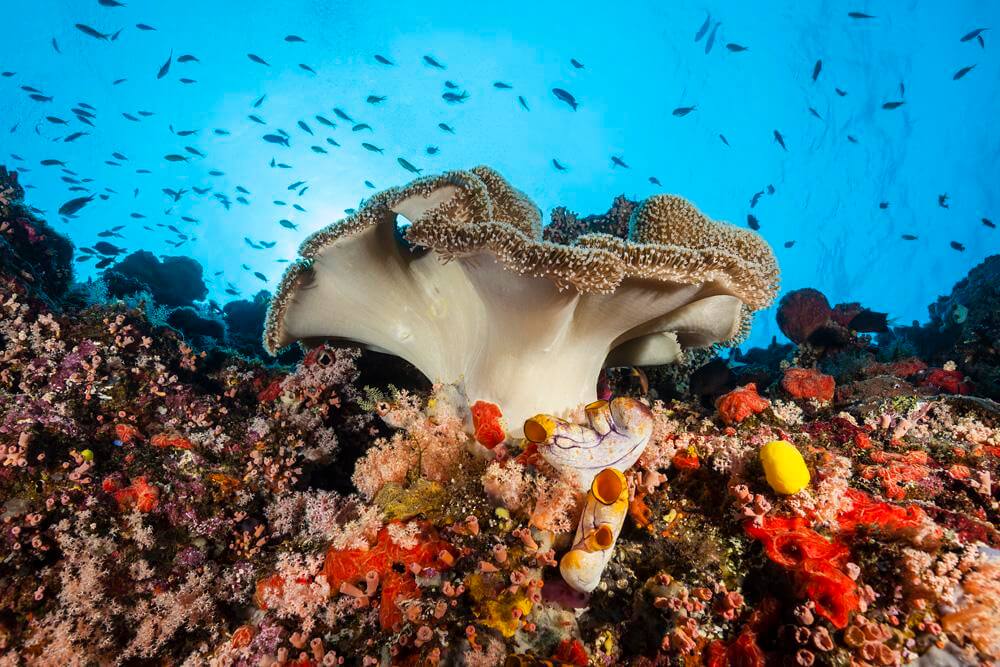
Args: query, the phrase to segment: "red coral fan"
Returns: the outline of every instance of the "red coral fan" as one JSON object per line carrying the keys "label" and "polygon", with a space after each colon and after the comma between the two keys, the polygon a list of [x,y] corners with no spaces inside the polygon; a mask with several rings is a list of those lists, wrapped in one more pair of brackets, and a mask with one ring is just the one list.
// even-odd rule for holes
{"label": "red coral fan", "polygon": [[814,369],[796,368],[789,368],[785,372],[781,385],[784,390],[795,399],[817,399],[823,401],[829,401],[833,399],[835,388],[835,381],[833,377]]}
{"label": "red coral fan", "polygon": [[156,508],[159,498],[159,489],[155,486],[149,484],[145,475],[134,478],[129,486],[123,488],[118,480],[111,478],[105,479],[102,483],[102,489],[113,496],[120,509],[124,511],[136,507],[140,512],[147,513]]}
{"label": "red coral fan", "polygon": [[865,479],[878,479],[882,481],[886,497],[895,500],[902,500],[907,493],[900,485],[909,482],[921,482],[931,474],[931,470],[928,464],[930,460],[925,452],[918,450],[912,450],[903,455],[880,451],[874,452],[870,458],[875,465],[862,466],[860,470],[861,477]]}
{"label": "red coral fan", "polygon": [[930,371],[920,384],[922,386],[935,388],[943,392],[953,394],[969,394],[972,390],[971,384],[965,381],[965,377],[962,372],[955,370],[948,370],[937,368]]}
{"label": "red coral fan", "polygon": [[864,368],[863,372],[866,376],[889,375],[901,378],[906,378],[916,374],[927,369],[927,364],[915,356],[900,360],[888,364],[878,363],[874,363]]}
{"label": "red coral fan", "polygon": [[501,410],[496,404],[480,400],[471,407],[475,440],[488,449],[492,450],[504,440],[506,436],[500,420],[502,416]]}
{"label": "red coral fan", "polygon": [[[337,594],[343,584],[354,584],[364,579],[369,572],[376,572],[379,576],[381,593],[380,620],[383,629],[390,629],[402,620],[402,613],[397,605],[398,600],[414,599],[420,595],[410,567],[416,564],[421,569],[431,568],[446,569],[453,560],[455,553],[450,544],[438,538],[432,527],[421,525],[421,532],[417,537],[417,544],[411,548],[398,545],[392,540],[387,527],[381,529],[374,545],[369,550],[359,549],[330,550],[327,554],[323,571],[331,590]],[[399,573],[395,566],[400,566],[404,571]],[[442,551],[448,555],[442,560]]]}
{"label": "red coral fan", "polygon": [[850,328],[851,321],[865,309],[857,302],[841,303],[833,307],[830,314],[830,319],[841,326],[846,328]]}
{"label": "red coral fan", "polygon": [[716,407],[724,423],[728,425],[739,423],[754,414],[758,414],[768,408],[770,404],[768,400],[763,398],[758,394],[755,383],[749,383],[743,387],[739,387],[717,399]]}
{"label": "red coral fan", "polygon": [[269,386],[258,394],[257,398],[260,403],[267,403],[275,400],[283,393],[283,379],[279,379],[270,383]]}
{"label": "red coral fan", "polygon": [[192,444],[187,438],[180,436],[173,436],[166,434],[156,434],[150,440],[150,444],[155,447],[162,448],[173,448],[189,450],[192,449]]}
{"label": "red coral fan", "polygon": [[915,535],[927,522],[927,516],[920,507],[912,506],[904,507],[876,500],[862,491],[855,489],[848,489],[845,496],[851,501],[852,509],[839,514],[837,520],[842,532],[853,533],[861,527],[873,528],[890,535]]}
{"label": "red coral fan", "polygon": [[815,289],[807,288],[790,292],[781,299],[777,314],[777,320],[780,330],[791,340],[796,343],[803,343],[818,329],[830,319],[832,312],[829,302],[823,294]]}
{"label": "red coral fan", "polygon": [[586,667],[589,663],[589,658],[583,644],[580,640],[567,638],[561,641],[553,657],[559,664],[574,665],[581,667]]}
{"label": "red coral fan", "polygon": [[128,424],[115,424],[115,433],[118,440],[123,444],[130,444],[137,439],[143,439],[142,435],[136,427]]}
{"label": "red coral fan", "polygon": [[829,540],[807,527],[806,518],[764,517],[759,526],[747,521],[744,528],[747,534],[761,541],[769,558],[774,562],[792,571],[800,593],[814,602],[818,613],[828,619],[838,628],[845,628],[851,613],[859,608],[860,600],[855,582],[841,569],[848,563],[849,551],[844,544],[836,540]]}

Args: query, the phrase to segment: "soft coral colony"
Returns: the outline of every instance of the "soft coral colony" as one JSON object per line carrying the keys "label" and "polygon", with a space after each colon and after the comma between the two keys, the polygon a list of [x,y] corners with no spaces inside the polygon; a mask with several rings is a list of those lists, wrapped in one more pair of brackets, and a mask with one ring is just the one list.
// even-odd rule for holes
{"label": "soft coral colony", "polygon": [[[770,354],[781,363],[733,365],[711,391],[699,391],[689,364],[745,332],[751,311],[768,305],[778,286],[771,250],[757,236],[707,219],[683,199],[661,196],[636,204],[622,200],[598,222],[562,215],[561,243],[543,240],[537,209],[493,171],[481,168],[427,179],[375,196],[355,216],[310,238],[274,301],[265,336],[271,350],[300,339],[308,351],[294,368],[264,365],[219,348],[198,351],[170,328],[153,325],[133,303],[79,304],[60,280],[54,232],[26,211],[12,176],[2,178],[0,425],[3,559],[0,563],[0,664],[168,663],[234,665],[516,664],[894,665],[946,650],[967,663],[988,662],[1000,655],[1000,572],[989,551],[999,545],[994,484],[1000,447],[995,402],[956,394],[970,385],[952,363],[934,368],[918,360],[878,359],[870,338],[852,329]],[[435,384],[362,390],[367,353],[350,344],[405,358]],[[637,383],[613,369],[646,365],[650,381]],[[670,397],[666,376],[695,398]],[[412,222],[404,233],[395,222],[398,213]],[[674,362],[668,373],[648,367]]]}

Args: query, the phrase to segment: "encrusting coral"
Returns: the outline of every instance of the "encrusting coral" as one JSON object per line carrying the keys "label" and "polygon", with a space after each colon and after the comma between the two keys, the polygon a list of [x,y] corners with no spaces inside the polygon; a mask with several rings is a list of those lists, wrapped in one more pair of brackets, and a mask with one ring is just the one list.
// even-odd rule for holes
{"label": "encrusting coral", "polygon": [[[640,203],[632,213],[628,238],[586,233],[567,245],[542,240],[540,215],[534,204],[490,168],[480,167],[421,179],[374,195],[354,215],[311,236],[299,250],[305,259],[289,269],[271,306],[264,345],[273,352],[292,342],[331,339],[351,342],[405,358],[433,381],[461,382],[470,402],[485,401],[498,406],[515,436],[525,418],[540,411],[561,416],[596,398],[593,382],[602,366],[670,363],[685,349],[737,340],[746,330],[748,312],[770,305],[777,291],[778,269],[770,246],[754,233],[708,219],[680,197],[658,195]],[[397,214],[411,221],[400,243]]]}

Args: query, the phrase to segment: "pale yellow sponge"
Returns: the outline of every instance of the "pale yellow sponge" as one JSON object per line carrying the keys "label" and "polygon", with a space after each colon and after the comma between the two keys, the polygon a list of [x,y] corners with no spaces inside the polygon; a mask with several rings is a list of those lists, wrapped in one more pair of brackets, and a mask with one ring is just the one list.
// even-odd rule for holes
{"label": "pale yellow sponge", "polygon": [[760,451],[760,457],[768,483],[776,493],[787,495],[796,494],[807,486],[810,481],[810,474],[801,453],[790,442],[783,440],[776,440],[768,443]]}

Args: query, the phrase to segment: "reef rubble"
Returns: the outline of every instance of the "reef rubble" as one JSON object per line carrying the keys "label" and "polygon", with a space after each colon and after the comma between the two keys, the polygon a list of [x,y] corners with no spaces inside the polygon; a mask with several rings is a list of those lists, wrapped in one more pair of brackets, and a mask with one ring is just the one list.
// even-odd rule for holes
{"label": "reef rubble", "polygon": [[[410,382],[410,372],[369,374],[373,352],[315,341],[302,358],[282,366],[216,344],[202,349],[134,300],[86,301],[71,284],[71,245],[27,210],[17,189],[0,187],[0,569],[0,664],[427,665],[904,665],[931,654],[967,664],[987,664],[1000,658],[1000,568],[996,559],[1000,462],[1000,407],[988,397],[990,345],[999,334],[994,303],[996,256],[969,274],[925,326],[887,327],[862,308],[832,309],[800,342],[726,356],[721,350],[685,354],[675,367],[612,368],[592,380],[596,402],[551,416],[540,405],[531,425],[506,423],[501,405],[470,403],[453,384]],[[225,311],[252,335],[264,301],[257,298]],[[559,437],[579,437],[593,453],[555,453]],[[579,220],[564,212],[567,239]],[[597,459],[603,472],[579,474]],[[837,335],[810,337],[824,326]]]}

